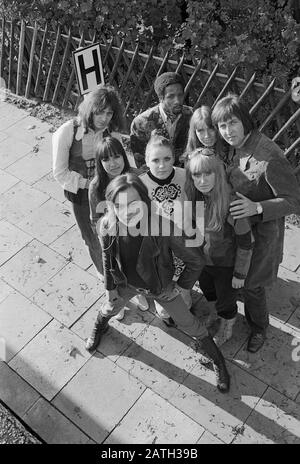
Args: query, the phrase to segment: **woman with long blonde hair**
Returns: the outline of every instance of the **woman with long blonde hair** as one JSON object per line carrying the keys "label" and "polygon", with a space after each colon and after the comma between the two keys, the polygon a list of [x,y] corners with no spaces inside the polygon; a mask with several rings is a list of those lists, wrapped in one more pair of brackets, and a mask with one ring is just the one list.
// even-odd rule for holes
{"label": "woman with long blonde hair", "polygon": [[[196,211],[197,202],[204,201],[204,229],[202,233],[204,237],[202,247],[207,263],[199,277],[199,285],[204,295],[208,301],[216,301],[216,309],[221,321],[219,329],[215,337],[215,341],[219,346],[231,338],[237,312],[236,295],[236,290],[243,287],[250,265],[252,253],[253,239],[250,222],[246,219],[233,220],[229,213],[229,206],[232,199],[231,188],[227,181],[224,165],[211,148],[198,148],[189,155],[186,167],[187,172],[186,189],[187,196]],[[199,218],[194,217],[196,224]]]}

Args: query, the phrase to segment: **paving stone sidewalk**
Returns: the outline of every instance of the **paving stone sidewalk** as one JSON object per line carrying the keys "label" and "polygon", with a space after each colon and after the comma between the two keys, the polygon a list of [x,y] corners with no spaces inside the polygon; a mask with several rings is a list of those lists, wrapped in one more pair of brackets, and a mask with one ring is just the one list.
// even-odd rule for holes
{"label": "paving stone sidewalk", "polygon": [[[153,309],[145,312],[129,308],[123,321],[113,320],[97,352],[93,356],[85,351],[84,345],[98,310],[103,303],[104,289],[97,277],[60,186],[54,180],[51,173],[51,139],[50,126],[9,103],[0,102],[0,359],[0,399],[47,443],[172,444],[239,443],[300,443],[300,229],[287,225],[285,252],[277,284],[267,292],[271,315],[271,325],[266,344],[259,354],[251,355],[244,350],[249,330],[245,322],[241,303],[233,337],[223,348],[232,380],[231,392],[225,396],[217,391],[213,372],[199,364],[199,355],[193,349],[189,338],[175,329],[168,329],[155,317]],[[199,295],[199,318],[208,314],[209,306]]]}

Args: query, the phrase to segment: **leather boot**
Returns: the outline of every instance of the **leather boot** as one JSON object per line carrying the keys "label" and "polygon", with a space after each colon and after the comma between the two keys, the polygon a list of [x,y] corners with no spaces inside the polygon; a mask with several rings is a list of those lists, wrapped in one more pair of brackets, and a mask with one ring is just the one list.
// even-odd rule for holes
{"label": "leather boot", "polygon": [[232,337],[233,327],[235,323],[237,317],[233,317],[235,318],[229,319],[220,318],[220,324],[218,330],[214,336],[214,341],[218,347],[219,347],[229,340]]}
{"label": "leather boot", "polygon": [[109,329],[108,323],[111,318],[111,316],[104,316],[99,312],[93,328],[91,336],[87,339],[86,344],[86,350],[90,352],[95,351],[98,346],[100,343],[102,335]]}
{"label": "leather boot", "polygon": [[201,348],[204,350],[208,357],[212,360],[215,373],[216,373],[217,387],[220,392],[225,393],[229,391],[230,385],[230,377],[226,367],[225,360],[221,352],[210,335],[208,336],[200,340],[199,340]]}

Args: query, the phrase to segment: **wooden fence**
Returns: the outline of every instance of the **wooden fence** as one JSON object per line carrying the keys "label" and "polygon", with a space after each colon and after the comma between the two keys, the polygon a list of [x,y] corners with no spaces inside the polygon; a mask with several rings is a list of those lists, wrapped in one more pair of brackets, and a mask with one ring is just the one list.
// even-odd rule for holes
{"label": "wooden fence", "polygon": [[185,98],[187,103],[195,108],[203,104],[213,105],[230,90],[241,95],[249,102],[251,113],[259,124],[260,129],[276,141],[289,156],[300,143],[300,107],[291,100],[291,92],[276,87],[275,78],[266,86],[256,80],[254,73],[248,81],[238,76],[239,68],[234,68],[229,76],[219,72],[217,65],[213,70],[202,69],[201,60],[193,65],[186,62],[184,54],[177,60],[171,57],[168,51],[164,57],[156,56],[154,46],[147,53],[143,52],[139,43],[129,45],[125,40],[119,42],[115,39],[108,42],[94,34],[87,37],[74,37],[71,30],[66,33],[59,28],[54,32],[49,30],[47,25],[43,28],[28,25],[24,22],[8,21],[0,21],[0,76],[5,80],[7,88],[13,93],[30,98],[38,98],[42,101],[76,110],[81,98],[78,91],[72,57],[72,51],[79,47],[100,41],[106,83],[110,82],[118,88],[123,100],[128,125],[135,115],[156,102],[153,84],[156,76],[168,70],[180,72],[185,80]]}

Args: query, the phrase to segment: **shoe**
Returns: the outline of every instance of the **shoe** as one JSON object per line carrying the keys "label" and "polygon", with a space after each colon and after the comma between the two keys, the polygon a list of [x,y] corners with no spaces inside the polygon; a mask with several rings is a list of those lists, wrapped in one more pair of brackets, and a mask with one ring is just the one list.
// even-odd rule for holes
{"label": "shoe", "polygon": [[215,320],[210,322],[209,325],[207,322],[206,325],[207,329],[209,333],[212,337],[215,337],[219,329],[221,322],[220,318],[215,319]]}
{"label": "shoe", "polygon": [[125,308],[122,308],[119,312],[119,313],[112,317],[115,319],[119,321],[123,319],[125,314]]}
{"label": "shoe", "polygon": [[107,331],[109,327],[108,323],[111,317],[112,316],[104,316],[100,313],[99,313],[96,320],[91,336],[87,339],[85,347],[87,351],[91,352],[95,350],[97,350],[96,349],[100,343],[102,335]]}
{"label": "shoe", "polygon": [[214,341],[219,348],[222,345],[232,337],[233,327],[235,323],[237,317],[233,317],[235,318],[229,319],[220,318],[220,325],[218,330],[214,337]]}
{"label": "shoe", "polygon": [[149,304],[147,300],[144,295],[138,294],[140,295],[137,295],[131,299],[132,303],[136,305],[141,311],[147,311],[149,308]]}
{"label": "shoe", "polygon": [[102,274],[98,271],[96,271],[97,276],[101,283],[104,283],[104,278],[103,274]]}
{"label": "shoe", "polygon": [[261,349],[264,344],[266,338],[264,334],[257,332],[255,332],[250,335],[247,346],[247,351],[252,352],[250,353],[255,353]]}
{"label": "shoe", "polygon": [[213,363],[213,367],[216,374],[217,386],[218,390],[222,393],[228,393],[230,386],[230,377],[226,367],[225,360],[221,352],[217,346],[214,342],[212,337],[210,335],[200,340],[199,340],[201,348],[205,351],[206,355],[211,359]]}
{"label": "shoe", "polygon": [[164,324],[168,327],[176,327],[176,324],[174,320],[170,317],[166,318],[160,318]]}

